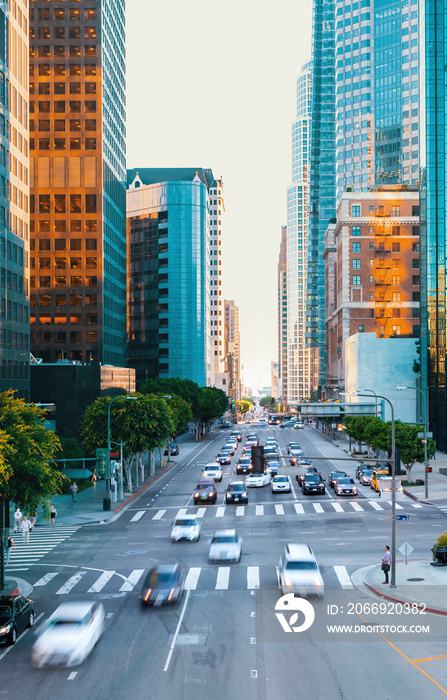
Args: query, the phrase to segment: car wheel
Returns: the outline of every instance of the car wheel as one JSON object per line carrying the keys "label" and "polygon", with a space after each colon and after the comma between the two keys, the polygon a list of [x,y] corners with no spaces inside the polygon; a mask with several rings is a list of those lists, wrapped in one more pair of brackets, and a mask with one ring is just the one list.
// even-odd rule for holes
{"label": "car wheel", "polygon": [[35,618],[34,612],[32,611],[31,610],[29,617],[29,621],[28,625],[30,628],[34,626]]}
{"label": "car wheel", "polygon": [[9,642],[12,646],[13,645],[16,643],[17,639],[17,632],[15,627],[13,627],[9,636]]}

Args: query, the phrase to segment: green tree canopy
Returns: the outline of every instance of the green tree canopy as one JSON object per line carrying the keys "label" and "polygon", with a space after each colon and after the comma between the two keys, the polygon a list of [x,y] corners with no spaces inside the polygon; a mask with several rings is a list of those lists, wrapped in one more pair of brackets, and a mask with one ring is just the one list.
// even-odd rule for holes
{"label": "green tree canopy", "polygon": [[165,399],[169,408],[174,427],[174,432],[177,433],[187,426],[193,419],[191,408],[189,403],[176,394],[172,394],[170,399]]}
{"label": "green tree canopy", "polygon": [[65,477],[51,466],[61,443],[56,434],[44,427],[45,410],[33,404],[27,404],[21,399],[15,399],[12,390],[0,393],[0,497],[13,502],[26,512],[34,512],[40,504],[46,509],[48,502],[55,493],[60,493]]}
{"label": "green tree canopy", "polygon": [[199,386],[193,380],[174,378],[152,378],[145,381],[141,387],[139,393],[144,394],[148,394],[177,395],[190,404],[192,413],[194,418],[199,417]]}
{"label": "green tree canopy", "polygon": [[264,396],[259,402],[261,407],[271,408],[275,406],[276,402],[274,398],[270,396]]}
{"label": "green tree canopy", "polygon": [[[152,394],[147,395],[139,394],[133,394],[138,400],[131,400],[121,399],[115,400],[110,410],[110,432],[112,441],[125,443],[123,449],[126,456],[153,450],[164,445],[166,439],[174,433],[174,425],[167,402],[162,397]],[[87,408],[81,421],[82,444],[91,454],[95,453],[96,448],[107,447],[107,423],[108,405],[112,399],[105,397],[100,397]]]}
{"label": "green tree canopy", "polygon": [[199,398],[198,417],[204,422],[212,420],[221,416],[228,407],[228,398],[223,390],[213,387],[203,387],[199,389]]}

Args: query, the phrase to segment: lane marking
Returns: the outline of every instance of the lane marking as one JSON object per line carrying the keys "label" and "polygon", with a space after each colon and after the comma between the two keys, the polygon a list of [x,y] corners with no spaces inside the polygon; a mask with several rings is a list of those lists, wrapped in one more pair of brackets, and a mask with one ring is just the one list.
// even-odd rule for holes
{"label": "lane marking", "polygon": [[304,514],[304,509],[302,504],[300,503],[295,503],[294,506],[295,510],[297,514]]}
{"label": "lane marking", "polygon": [[128,578],[124,577],[125,581],[119,590],[122,592],[127,592],[132,591],[134,587],[144,572],[144,569],[137,569],[132,571]]}
{"label": "lane marking", "polygon": [[146,511],[142,510],[144,511],[139,511],[131,518],[130,522],[136,522],[142,518]]}
{"label": "lane marking", "polygon": [[191,590],[196,590],[198,581],[202,568],[203,567],[191,567],[186,577],[185,582],[184,588],[189,592]]}
{"label": "lane marking", "polygon": [[263,516],[264,514],[264,506],[262,505],[256,505],[255,508],[255,514],[258,515]]}
{"label": "lane marking", "polygon": [[353,587],[350,577],[345,566],[334,566],[333,567],[339,581],[343,589],[352,589]]}
{"label": "lane marking", "polygon": [[71,577],[68,580],[57,592],[56,590],[56,595],[65,595],[69,593],[72,589],[82,578],[88,571],[80,571],[75,574]]}
{"label": "lane marking", "polygon": [[219,506],[216,511],[216,517],[223,517],[225,512],[225,507],[221,506]]}
{"label": "lane marking", "polygon": [[230,571],[230,567],[219,567],[217,574],[217,578],[215,588],[217,590],[221,590],[228,589],[229,585]]}
{"label": "lane marking", "polygon": [[338,503],[334,501],[331,501],[331,504],[335,511],[338,512],[344,512],[343,508],[342,508],[341,504]]}
{"label": "lane marking", "polygon": [[324,509],[322,508],[321,504],[317,503],[314,503],[313,506],[316,512],[319,513],[324,513]]}
{"label": "lane marking", "polygon": [[104,571],[101,575],[92,586],[88,589],[87,593],[95,593],[100,592],[107,583],[114,575],[116,571]]}
{"label": "lane marking", "polygon": [[260,587],[259,570],[259,566],[247,566],[247,589],[255,589]]}
{"label": "lane marking", "polygon": [[190,594],[190,590],[187,590],[184,603],[178,623],[175,631],[171,645],[165,665],[163,671],[165,672],[168,670],[177,639],[179,632],[181,626],[188,602]]}
{"label": "lane marking", "polygon": [[284,509],[283,505],[277,504],[275,504],[275,511],[277,515],[284,515]]}

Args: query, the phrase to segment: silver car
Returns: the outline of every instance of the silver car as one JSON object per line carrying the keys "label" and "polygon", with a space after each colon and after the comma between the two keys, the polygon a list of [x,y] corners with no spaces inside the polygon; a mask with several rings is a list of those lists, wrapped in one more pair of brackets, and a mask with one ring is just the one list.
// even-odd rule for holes
{"label": "silver car", "polygon": [[209,553],[208,557],[210,562],[219,562],[232,561],[239,562],[241,558],[242,546],[242,538],[239,537],[234,529],[216,531],[210,542]]}
{"label": "silver car", "polygon": [[291,492],[291,485],[289,477],[286,475],[277,475],[272,479],[271,483],[271,487],[272,493],[285,492]]}
{"label": "silver car", "polygon": [[322,598],[324,594],[324,583],[316,560],[312,550],[308,544],[295,544],[291,543],[286,546],[279,563],[278,572],[279,585],[283,595],[290,593],[299,594],[300,596],[315,595]]}

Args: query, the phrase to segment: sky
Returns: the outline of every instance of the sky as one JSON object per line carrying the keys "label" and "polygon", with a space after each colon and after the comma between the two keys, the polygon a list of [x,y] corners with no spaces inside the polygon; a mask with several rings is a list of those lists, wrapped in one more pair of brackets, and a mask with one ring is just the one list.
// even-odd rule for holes
{"label": "sky", "polygon": [[277,291],[277,268],[282,224],[286,225],[286,190],[291,181],[291,124],[296,115],[296,81],[302,65],[311,58],[312,0],[220,0],[126,0],[127,67],[127,167],[211,167],[216,178],[223,177],[225,210],[222,220],[222,299],[233,299],[239,308],[243,382],[254,390],[270,385],[270,362],[278,360]]}

